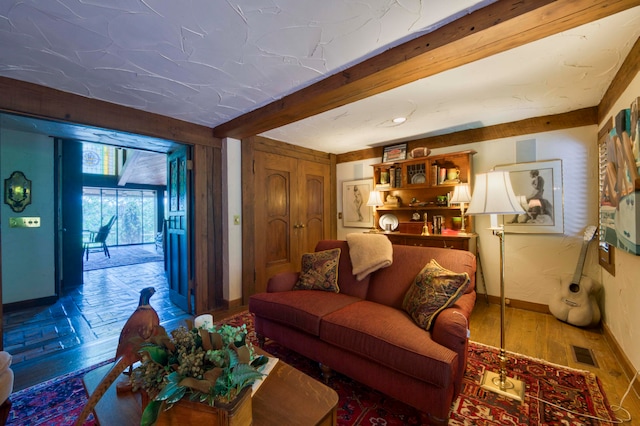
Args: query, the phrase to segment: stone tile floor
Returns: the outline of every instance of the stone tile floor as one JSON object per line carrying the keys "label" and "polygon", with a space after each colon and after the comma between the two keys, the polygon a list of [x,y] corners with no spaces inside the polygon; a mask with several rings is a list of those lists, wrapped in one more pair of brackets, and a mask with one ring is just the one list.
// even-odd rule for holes
{"label": "stone tile floor", "polygon": [[118,336],[124,324],[137,306],[141,289],[153,285],[157,291],[151,299],[151,304],[158,312],[161,322],[190,316],[170,302],[168,287],[164,273],[163,262],[151,262],[140,264],[108,268],[84,272],[84,285],[65,292],[54,305],[26,309],[4,314],[4,349],[13,355],[13,366],[25,361],[50,356],[51,354],[101,340]]}

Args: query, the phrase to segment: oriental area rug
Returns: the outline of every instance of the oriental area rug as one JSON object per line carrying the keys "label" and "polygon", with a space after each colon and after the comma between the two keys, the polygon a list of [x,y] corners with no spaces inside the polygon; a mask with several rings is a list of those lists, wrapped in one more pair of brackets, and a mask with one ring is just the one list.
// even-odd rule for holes
{"label": "oriental area rug", "polygon": [[[542,360],[508,353],[510,375],[515,375],[526,383],[526,395],[522,404],[499,396],[480,387],[483,372],[487,369],[497,371],[499,363],[498,349],[470,341],[467,366],[461,394],[453,404],[449,425],[483,426],[488,425],[613,425],[607,420],[616,420],[598,379],[593,373],[552,364]],[[82,382],[82,376],[91,369],[85,369],[40,384],[11,395],[13,404],[7,425],[72,425],[87,399]],[[419,425],[426,423],[426,416],[417,410],[337,373],[328,383],[339,394],[338,413],[338,425],[374,426]],[[265,350],[308,375],[320,380],[320,371],[316,363],[268,340]],[[256,344],[253,328],[253,315],[244,311],[222,322],[236,325],[247,324],[251,340]],[[91,416],[85,425],[94,425]]]}

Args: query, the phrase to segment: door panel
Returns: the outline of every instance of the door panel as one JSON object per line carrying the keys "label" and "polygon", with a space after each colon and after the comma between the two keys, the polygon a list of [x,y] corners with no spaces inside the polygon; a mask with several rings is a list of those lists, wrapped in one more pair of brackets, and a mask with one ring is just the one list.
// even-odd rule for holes
{"label": "door panel", "polygon": [[190,280],[190,241],[189,226],[190,174],[188,170],[189,152],[189,147],[183,147],[169,154],[167,161],[168,173],[167,172],[168,206],[166,229],[166,270],[171,302],[186,311],[192,314]]}
{"label": "door panel", "polygon": [[[62,272],[62,286],[66,289],[81,285],[83,281],[83,246],[82,241],[83,237],[82,226],[83,221],[82,200],[83,175],[82,166],[82,143],[70,140],[58,140],[56,145],[60,160],[60,180],[56,180],[62,186],[57,189],[60,204],[57,209],[61,228],[59,233],[62,247],[59,267]],[[60,295],[60,290],[56,284],[56,292]]]}
{"label": "door panel", "polygon": [[296,159],[262,152],[256,152],[255,181],[256,185],[255,206],[255,288],[256,292],[265,292],[267,279],[280,272],[293,270],[297,249],[296,244],[292,242],[291,235],[293,227],[292,196],[297,190],[296,167]]}
{"label": "door panel", "polygon": [[300,270],[301,257],[303,253],[312,252],[318,241],[330,237],[330,165],[323,164],[282,155],[257,151],[255,155],[255,201],[254,208],[255,292],[263,292],[270,277],[281,272]]}
{"label": "door panel", "polygon": [[298,168],[299,180],[300,180],[298,200],[299,200],[298,219],[303,226],[300,231],[300,249],[297,266],[299,267],[300,257],[303,253],[313,252],[319,240],[328,238],[330,234],[330,169],[329,165],[299,159]]}

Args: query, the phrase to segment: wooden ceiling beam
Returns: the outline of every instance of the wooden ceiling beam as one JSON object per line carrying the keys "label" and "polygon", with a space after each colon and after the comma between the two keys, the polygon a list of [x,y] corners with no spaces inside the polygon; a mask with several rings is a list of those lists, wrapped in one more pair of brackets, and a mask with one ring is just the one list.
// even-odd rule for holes
{"label": "wooden ceiling beam", "polygon": [[[447,147],[465,144],[538,133],[598,124],[598,107],[590,107],[560,114],[537,117],[501,124],[451,133],[412,140],[407,142],[409,150],[418,147],[427,147],[431,149]],[[382,156],[383,147],[375,147],[336,155],[336,163],[340,163],[363,160]]]}
{"label": "wooden ceiling beam", "polygon": [[606,118],[606,116],[613,107],[617,100],[631,83],[635,77],[640,71],[640,36],[632,48],[604,95],[600,103],[598,111],[598,121],[603,122]]}
{"label": "wooden ceiling beam", "polygon": [[386,91],[438,73],[506,51],[563,31],[588,23],[639,5],[640,0],[500,0],[424,35],[393,48],[260,108],[213,128],[214,137],[232,137],[240,139],[259,134]]}
{"label": "wooden ceiling beam", "polygon": [[149,136],[143,143],[151,149],[165,152],[177,142],[217,147],[221,147],[221,141],[212,136],[210,127],[195,124],[173,118],[78,95],[27,82],[12,79],[0,76],[0,112],[4,112],[49,120],[62,124],[68,124],[74,128],[69,128],[65,135],[52,135],[54,136],[75,138],[98,143],[116,144],[133,148],[140,148],[140,136]]}

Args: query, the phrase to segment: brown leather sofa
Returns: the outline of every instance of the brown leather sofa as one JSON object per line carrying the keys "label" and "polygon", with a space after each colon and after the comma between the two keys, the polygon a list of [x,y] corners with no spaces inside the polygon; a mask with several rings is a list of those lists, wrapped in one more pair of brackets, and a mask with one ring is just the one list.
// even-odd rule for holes
{"label": "brown leather sofa", "polygon": [[[468,339],[468,321],[476,300],[475,283],[476,259],[471,252],[451,249],[394,245],[392,265],[376,271],[359,282],[353,274],[347,241],[327,240],[318,243],[316,251],[341,248],[338,270],[339,293],[310,290],[292,290],[300,273],[282,273],[270,279],[265,293],[250,296],[249,309],[255,316],[255,328],[260,342],[269,337],[282,345],[347,376],[427,413],[433,424],[446,424],[451,406],[459,393],[465,369]],[[441,266],[455,272],[467,272],[471,280],[470,286],[452,307],[445,309],[438,314],[430,331],[420,328],[402,308],[403,299],[415,277],[431,259],[435,259]]]}

